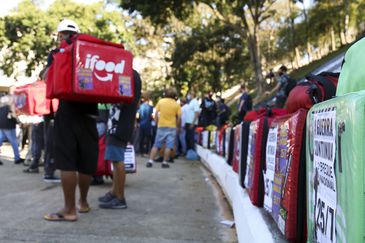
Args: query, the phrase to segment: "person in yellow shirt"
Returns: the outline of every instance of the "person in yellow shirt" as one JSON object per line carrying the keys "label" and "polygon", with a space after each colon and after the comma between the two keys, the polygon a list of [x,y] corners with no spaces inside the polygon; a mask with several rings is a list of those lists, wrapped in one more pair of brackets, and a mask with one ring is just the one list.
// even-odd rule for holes
{"label": "person in yellow shirt", "polygon": [[180,127],[180,123],[181,109],[179,104],[175,101],[176,93],[176,89],[167,89],[165,92],[165,97],[159,100],[155,108],[155,117],[157,125],[157,131],[154,144],[150,154],[150,158],[146,165],[148,168],[152,167],[154,162],[153,160],[157,154],[159,149],[160,149],[164,143],[165,145],[164,159],[162,163],[162,168],[169,168],[169,164],[167,162],[170,157],[170,152],[174,149],[174,145],[176,140],[177,129]]}

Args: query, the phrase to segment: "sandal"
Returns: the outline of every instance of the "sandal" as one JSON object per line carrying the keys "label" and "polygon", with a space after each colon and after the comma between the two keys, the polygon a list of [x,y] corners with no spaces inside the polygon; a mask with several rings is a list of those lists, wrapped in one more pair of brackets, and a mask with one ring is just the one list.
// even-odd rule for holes
{"label": "sandal", "polygon": [[82,208],[80,207],[78,210],[79,213],[86,213],[90,212],[91,208],[92,207],[88,207]]}
{"label": "sandal", "polygon": [[48,221],[63,222],[73,222],[77,221],[77,216],[65,216],[64,214],[57,212],[55,213],[45,214],[43,218]]}

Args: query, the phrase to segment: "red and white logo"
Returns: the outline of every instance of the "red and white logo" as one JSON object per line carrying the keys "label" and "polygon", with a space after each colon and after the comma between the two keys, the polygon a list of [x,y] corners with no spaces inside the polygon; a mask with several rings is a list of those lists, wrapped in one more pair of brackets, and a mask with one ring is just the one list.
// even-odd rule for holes
{"label": "red and white logo", "polygon": [[[86,55],[85,68],[87,69],[91,69],[95,75],[97,79],[104,82],[111,81],[112,81],[114,73],[117,74],[122,74],[124,71],[125,64],[125,60],[121,60],[120,63],[116,63],[112,61],[108,61],[108,62],[102,59],[97,55],[88,54]],[[106,72],[105,76],[101,76],[103,75],[100,73],[104,73]],[[95,71],[93,70],[96,69]]]}

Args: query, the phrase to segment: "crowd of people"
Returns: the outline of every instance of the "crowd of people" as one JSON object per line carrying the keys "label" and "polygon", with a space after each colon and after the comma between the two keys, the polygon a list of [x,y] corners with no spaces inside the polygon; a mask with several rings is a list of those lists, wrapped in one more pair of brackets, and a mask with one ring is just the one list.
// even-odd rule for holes
{"label": "crowd of people", "polygon": [[[124,164],[126,146],[130,143],[134,144],[135,151],[142,156],[149,155],[145,166],[150,169],[157,162],[161,162],[161,168],[168,168],[177,156],[184,156],[188,153],[194,153],[195,147],[195,128],[200,127],[207,127],[211,126],[219,128],[227,124],[231,114],[230,108],[225,104],[225,100],[221,97],[215,97],[211,91],[199,98],[194,90],[190,90],[184,97],[178,97],[175,88],[166,89],[163,96],[154,106],[147,92],[141,95],[141,80],[139,75],[134,69],[133,73],[134,87],[134,101],[130,104],[115,104],[111,105],[60,100],[57,113],[52,105],[50,115],[32,117],[30,125],[23,121],[24,134],[28,134],[29,150],[26,161],[20,157],[19,148],[16,133],[16,124],[22,122],[12,105],[0,106],[0,147],[6,139],[11,145],[14,152],[14,164],[26,164],[25,173],[39,173],[40,160],[44,160],[44,180],[48,182],[61,182],[64,198],[64,205],[60,210],[45,215],[44,219],[50,221],[74,221],[78,219],[77,213],[88,213],[90,209],[87,198],[90,184],[100,184],[104,181],[102,177],[93,176],[97,170],[99,141],[102,136],[106,137],[104,159],[110,161],[113,165],[113,179],[112,188],[99,198],[99,208],[116,209],[127,208],[124,192],[125,173]],[[60,44],[68,45],[73,42],[80,31],[76,23],[70,20],[63,20],[58,27],[58,40]],[[241,120],[252,107],[252,100],[245,85],[240,86],[241,95],[237,109]],[[40,79],[45,80],[49,69],[52,65],[55,55],[61,51],[60,47],[50,51],[46,67],[40,74]],[[78,185],[81,197],[76,204],[76,189]],[[60,170],[60,178],[55,176],[56,169]],[[279,82],[280,86],[279,91],[283,89],[283,83]]]}
{"label": "crowd of people", "polygon": [[[163,98],[161,98],[154,107],[148,95],[143,95],[140,107],[137,112],[137,129],[134,143],[136,146],[136,152],[143,156],[149,153],[149,159],[146,164],[148,168],[152,167],[155,162],[162,162],[161,167],[166,168],[170,167],[169,163],[173,163],[175,158],[186,155],[189,150],[194,152],[195,148],[195,129],[198,127],[206,127],[213,126],[219,128],[227,124],[231,113],[230,109],[225,103],[223,98],[219,97],[215,100],[211,91],[199,100],[194,91],[189,91],[185,97],[178,97],[174,88],[166,90]],[[246,100],[242,100],[242,109],[251,109],[251,105],[243,105]]]}

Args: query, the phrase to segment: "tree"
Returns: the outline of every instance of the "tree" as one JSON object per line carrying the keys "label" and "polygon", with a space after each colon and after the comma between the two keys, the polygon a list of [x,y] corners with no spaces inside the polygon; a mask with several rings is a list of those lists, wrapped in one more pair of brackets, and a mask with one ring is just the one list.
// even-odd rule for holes
{"label": "tree", "polygon": [[250,0],[232,0],[228,1],[214,0],[204,0],[200,1],[184,0],[177,0],[169,1],[157,0],[152,5],[149,1],[143,0],[128,0],[126,1],[121,1],[121,8],[128,9],[130,13],[139,12],[145,17],[149,18],[155,23],[161,25],[167,25],[170,17],[173,16],[183,20],[196,9],[196,5],[203,4],[210,8],[212,13],[216,19],[220,21],[221,25],[234,29],[237,34],[243,37],[242,44],[244,46],[246,41],[248,44],[252,66],[255,75],[257,92],[262,94],[264,87],[264,81],[262,73],[262,58],[260,50],[259,40],[257,35],[261,23],[275,12],[270,9],[275,0],[258,0],[254,1]]}
{"label": "tree", "polygon": [[3,72],[9,76],[14,72],[15,63],[26,60],[27,62],[26,74],[30,75],[37,65],[43,62],[46,58],[46,53],[51,47],[53,43],[51,37],[54,28],[53,25],[48,22],[46,13],[41,10],[30,1],[25,1],[20,3],[16,10],[11,15],[3,17],[0,21],[1,25],[0,34],[2,40],[0,44],[0,47],[3,51],[3,60],[1,61]]}
{"label": "tree", "polygon": [[31,76],[36,67],[45,65],[48,53],[56,45],[55,31],[59,22],[62,18],[69,18],[75,20],[78,24],[82,32],[91,34],[103,39],[120,43],[123,42],[131,50],[136,53],[137,49],[133,35],[134,29],[128,28],[126,23],[131,17],[120,14],[120,11],[107,11],[102,3],[98,3],[90,5],[80,4],[75,3],[69,0],[57,0],[45,11],[39,8],[33,1],[25,0],[18,5],[11,13],[11,14],[0,19],[0,38],[1,40],[0,47],[3,51],[3,60],[1,60],[2,68],[7,76],[17,76],[14,72],[14,67],[17,62],[24,61],[27,63],[26,75]]}

